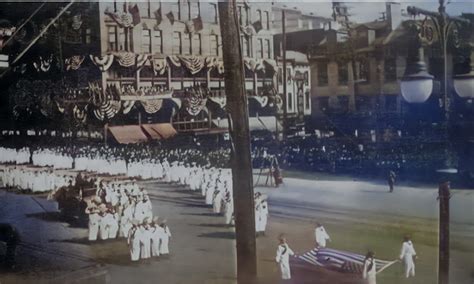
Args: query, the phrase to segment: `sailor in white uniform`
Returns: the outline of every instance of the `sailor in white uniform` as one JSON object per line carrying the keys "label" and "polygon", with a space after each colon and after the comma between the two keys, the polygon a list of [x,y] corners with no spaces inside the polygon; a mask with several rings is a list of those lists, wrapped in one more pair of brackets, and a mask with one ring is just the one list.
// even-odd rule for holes
{"label": "sailor in white uniform", "polygon": [[315,234],[315,238],[317,247],[324,248],[326,247],[326,244],[327,240],[331,241],[330,237],[323,226],[319,223],[316,223]]}
{"label": "sailor in white uniform", "polygon": [[85,213],[89,215],[89,233],[88,237],[89,241],[96,241],[98,236],[99,228],[100,217],[99,216],[99,209],[97,205],[100,203],[100,199],[96,198],[89,202],[88,206],[85,211]]}
{"label": "sailor in white uniform", "polygon": [[138,261],[140,258],[140,231],[138,227],[138,222],[134,219],[133,222],[131,229],[129,231],[128,235],[127,242],[129,246],[131,258],[132,261]]}
{"label": "sailor in white uniform", "polygon": [[286,241],[286,238],[282,235],[279,239],[280,243],[278,246],[276,253],[276,257],[275,259],[278,264],[279,264],[281,275],[281,279],[283,280],[287,280],[291,279],[291,272],[289,262],[289,257],[294,255],[294,253],[289,246]]}
{"label": "sailor in white uniform", "polygon": [[171,232],[168,226],[167,225],[166,220],[167,219],[163,220],[160,226],[163,228],[164,234],[162,235],[160,249],[160,254],[163,255],[168,255],[169,253],[169,241],[172,235],[171,236]]}
{"label": "sailor in white uniform", "polygon": [[376,284],[376,268],[375,253],[371,251],[369,251],[366,256],[365,260],[364,261],[363,271],[363,275],[362,275],[365,280],[367,284]]}
{"label": "sailor in white uniform", "polygon": [[402,245],[400,256],[400,261],[401,259],[404,264],[405,268],[405,274],[406,278],[409,278],[410,276],[414,277],[415,275],[415,267],[414,258],[416,258],[416,252],[415,250],[412,242],[410,236],[405,236],[404,241]]}

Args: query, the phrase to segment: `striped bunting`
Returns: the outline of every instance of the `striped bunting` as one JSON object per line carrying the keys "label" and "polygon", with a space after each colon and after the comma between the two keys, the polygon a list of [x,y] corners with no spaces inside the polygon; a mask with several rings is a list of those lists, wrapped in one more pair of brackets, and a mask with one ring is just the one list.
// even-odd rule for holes
{"label": "striped bunting", "polygon": [[[303,254],[295,256],[292,260],[291,265],[300,266],[308,268],[312,268],[314,266],[320,266],[328,269],[346,273],[362,274],[365,256],[358,254],[333,249],[323,248],[315,248]],[[376,269],[378,274],[393,264],[397,262],[397,260],[393,261],[388,261],[377,259],[375,259]]]}

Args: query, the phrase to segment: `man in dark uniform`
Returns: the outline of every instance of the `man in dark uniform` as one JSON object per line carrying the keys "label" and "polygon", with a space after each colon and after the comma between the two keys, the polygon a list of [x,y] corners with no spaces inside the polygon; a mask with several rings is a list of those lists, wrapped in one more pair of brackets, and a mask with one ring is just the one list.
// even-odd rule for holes
{"label": "man in dark uniform", "polygon": [[4,242],[6,245],[6,249],[5,260],[4,262],[6,267],[10,268],[14,268],[15,266],[15,257],[16,247],[20,242],[20,238],[19,234],[15,228],[11,225],[6,223],[0,223],[0,242]]}
{"label": "man in dark uniform", "polygon": [[394,185],[396,176],[395,172],[391,171],[390,170],[388,177],[389,192],[393,192],[394,188]]}

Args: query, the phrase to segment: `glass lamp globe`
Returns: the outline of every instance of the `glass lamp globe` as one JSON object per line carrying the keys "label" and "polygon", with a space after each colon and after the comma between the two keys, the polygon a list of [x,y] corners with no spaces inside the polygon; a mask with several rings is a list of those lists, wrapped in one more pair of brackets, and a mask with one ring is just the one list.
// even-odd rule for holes
{"label": "glass lamp globe", "polygon": [[474,70],[471,70],[471,72],[466,74],[458,75],[454,77],[454,87],[457,94],[462,98],[474,98]]}
{"label": "glass lamp globe", "polygon": [[409,103],[422,103],[426,101],[432,93],[433,89],[433,76],[427,72],[426,65],[422,60],[418,59],[419,60],[409,62],[406,69],[405,74],[401,81],[401,92],[404,99]]}

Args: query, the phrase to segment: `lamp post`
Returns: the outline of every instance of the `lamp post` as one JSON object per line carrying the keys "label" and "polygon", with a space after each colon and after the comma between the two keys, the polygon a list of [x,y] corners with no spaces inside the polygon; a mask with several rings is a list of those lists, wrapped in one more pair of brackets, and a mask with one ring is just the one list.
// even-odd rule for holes
{"label": "lamp post", "polygon": [[[443,77],[441,81],[443,105],[446,125],[449,123],[451,110],[450,103],[452,92],[449,92],[448,81],[448,76],[447,47],[448,37],[453,30],[453,25],[461,23],[466,24],[470,24],[467,19],[449,16],[446,12],[445,0],[439,0],[439,5],[438,12],[433,12],[410,6],[407,9],[408,13],[414,16],[419,15],[424,15],[430,18],[434,25],[441,47],[443,58]],[[405,74],[401,82],[401,93],[405,100],[410,103],[421,103],[426,101],[432,93],[433,87],[433,76],[429,74],[423,61],[423,50],[421,46],[421,42],[417,40],[417,51],[408,55],[407,59],[407,66]],[[449,200],[450,196],[449,191],[449,182],[446,182],[440,185],[439,195],[440,209],[439,231],[438,284],[449,284]],[[458,75],[454,77],[454,88],[461,98],[474,97],[473,87],[474,85],[474,59],[471,55],[471,70],[469,74]]]}

